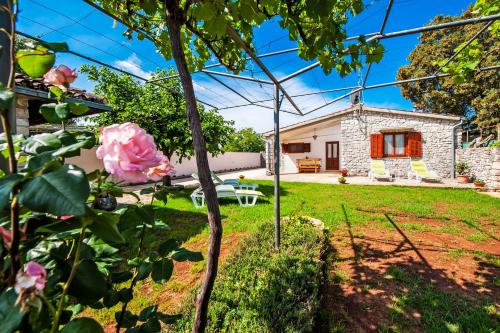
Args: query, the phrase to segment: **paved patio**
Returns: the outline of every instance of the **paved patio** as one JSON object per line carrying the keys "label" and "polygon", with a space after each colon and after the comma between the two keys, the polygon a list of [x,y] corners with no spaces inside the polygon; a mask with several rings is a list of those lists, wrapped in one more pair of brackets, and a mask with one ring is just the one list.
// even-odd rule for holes
{"label": "paved patio", "polygon": [[[415,180],[410,180],[402,178],[397,178],[392,182],[381,182],[383,181],[371,182],[368,177],[355,176],[351,177],[346,177],[348,184],[365,185],[395,185],[406,186],[429,187],[462,188],[474,188],[473,183],[465,184],[458,183],[456,180],[449,179],[445,179],[440,183],[430,183],[424,182],[420,183]],[[281,174],[280,181],[287,182],[303,182],[314,183],[335,184],[339,184],[338,181],[339,174],[334,172],[322,172],[317,174],[311,173],[297,173]],[[226,179],[237,178],[241,175],[244,175],[248,179],[269,180],[273,180],[275,177],[266,175],[266,171],[265,168],[255,169],[229,172],[223,173],[218,173],[221,179]],[[174,184],[186,187],[198,187],[198,182],[191,178],[185,179],[178,179],[173,181]]]}

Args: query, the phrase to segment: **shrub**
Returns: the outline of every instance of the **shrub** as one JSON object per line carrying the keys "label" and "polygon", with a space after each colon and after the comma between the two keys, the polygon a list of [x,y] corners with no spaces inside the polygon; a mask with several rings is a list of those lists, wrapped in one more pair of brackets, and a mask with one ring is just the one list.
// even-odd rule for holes
{"label": "shrub", "polygon": [[[274,236],[273,223],[265,224],[253,235],[248,238],[239,246],[239,250],[228,259],[216,282],[209,308],[207,332],[312,332],[316,313],[320,305],[319,292],[322,274],[322,256],[324,233],[312,226],[306,218],[293,218],[282,224],[282,241],[280,252],[276,253],[273,248]],[[192,313],[178,323],[175,331],[190,332]],[[193,312],[192,306],[186,312]]]}

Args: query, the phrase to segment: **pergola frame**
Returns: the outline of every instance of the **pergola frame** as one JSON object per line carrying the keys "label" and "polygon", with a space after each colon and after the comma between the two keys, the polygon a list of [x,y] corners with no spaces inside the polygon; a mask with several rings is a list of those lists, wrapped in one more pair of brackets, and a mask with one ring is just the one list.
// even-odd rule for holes
{"label": "pergola frame", "polygon": [[[446,63],[430,76],[400,80],[367,86],[366,84],[372,65],[368,65],[362,83],[358,86],[337,88],[309,93],[290,95],[282,84],[289,80],[320,66],[319,60],[295,72],[280,79],[276,78],[260,59],[289,53],[296,52],[299,48],[294,48],[257,55],[240,37],[231,27],[227,27],[227,31],[231,38],[237,42],[248,55],[247,60],[253,60],[265,74],[269,80],[215,71],[208,69],[224,66],[220,63],[211,64],[198,71],[203,73],[246,101],[246,104],[218,108],[210,104],[197,100],[201,103],[220,110],[249,106],[255,106],[274,110],[274,191],[275,247],[278,251],[280,244],[280,172],[279,111],[303,116],[323,108],[353,94],[367,90],[413,82],[440,78],[450,76],[450,74],[440,74],[442,68],[448,64],[471,43],[476,39],[496,20],[500,19],[500,14],[473,18],[386,33],[384,32],[394,1],[390,0],[379,31],[375,32],[346,38],[344,42],[356,40],[363,37],[368,41],[398,37],[430,31],[486,22],[488,22],[470,39],[448,59]],[[243,80],[273,86],[273,99],[253,101],[236,90],[221,80],[217,76]],[[311,110],[305,112],[298,107],[292,97],[308,96],[344,90],[350,91],[323,104]],[[120,72],[128,74],[138,79],[152,83],[177,76],[173,75],[153,80],[146,79],[78,53],[69,51],[74,55],[99,64]],[[144,33],[141,29],[132,27],[114,15],[89,0],[82,0],[86,3],[121,23],[134,31]],[[292,106],[294,111],[280,109],[284,97]],[[500,65],[479,68],[478,70],[498,70]],[[16,32],[21,35],[42,42],[42,40],[21,32]],[[260,104],[269,101],[274,101],[273,107]],[[146,39],[155,42],[146,32]]]}

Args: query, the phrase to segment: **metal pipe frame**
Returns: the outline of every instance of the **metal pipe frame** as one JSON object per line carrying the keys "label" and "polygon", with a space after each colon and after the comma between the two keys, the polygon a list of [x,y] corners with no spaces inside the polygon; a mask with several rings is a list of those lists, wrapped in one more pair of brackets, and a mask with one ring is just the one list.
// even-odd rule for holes
{"label": "metal pipe frame", "polygon": [[279,136],[280,128],[279,124],[280,98],[280,90],[279,85],[275,84],[274,89],[274,150],[273,154],[274,170],[274,207],[275,229],[275,250],[279,251],[281,239],[280,214],[280,146]]}
{"label": "metal pipe frame", "polygon": [[219,72],[215,71],[203,70],[201,72],[206,74],[213,75],[217,75],[232,78],[255,82],[264,84],[273,85],[273,82],[256,78],[245,76],[236,75],[228,73]]}
{"label": "metal pipe frame", "polygon": [[[152,82],[145,78],[119,68],[108,64],[93,58],[74,51],[69,50],[65,53],[68,53],[78,57],[97,64],[106,67],[123,74],[128,75],[137,79],[143,81],[147,83],[149,82],[160,87],[166,89],[170,89],[158,83]],[[21,31],[16,30],[16,34],[24,37],[42,43],[47,43],[47,42],[39,38],[30,35]],[[203,104],[213,108],[217,109],[217,107],[213,105],[203,101],[197,99],[197,101]]]}
{"label": "metal pipe frame", "polygon": [[451,57],[447,59],[447,61],[436,70],[433,74],[436,75],[441,72],[441,70],[457,57],[460,53],[476,39],[491,25],[494,23],[494,20],[487,22],[477,33],[458,49]]}
{"label": "metal pipe frame", "polygon": [[[385,13],[381,27],[379,30],[379,35],[383,34],[388,19],[394,2],[394,0],[389,0],[389,3],[387,9]],[[366,71],[365,76],[363,79],[362,87],[364,87],[366,85],[367,79],[369,75],[372,65],[372,63],[370,63]]]}

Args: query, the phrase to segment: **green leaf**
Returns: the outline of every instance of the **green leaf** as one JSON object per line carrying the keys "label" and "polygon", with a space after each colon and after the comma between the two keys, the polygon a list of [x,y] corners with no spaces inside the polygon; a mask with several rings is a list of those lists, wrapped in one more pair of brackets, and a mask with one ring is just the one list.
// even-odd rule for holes
{"label": "green leaf", "polygon": [[48,98],[51,99],[61,100],[63,98],[64,94],[64,93],[59,87],[53,86],[49,88]]}
{"label": "green leaf", "polygon": [[57,109],[58,104],[54,103],[48,103],[50,104],[45,104],[40,107],[39,112],[49,123],[56,124],[60,124],[64,118],[60,117],[58,112],[56,111]]}
{"label": "green leaf", "polygon": [[153,281],[154,281],[158,283],[164,283],[169,280],[172,275],[174,266],[172,260],[170,259],[162,259],[162,260],[154,262],[153,264],[152,271],[152,276],[151,274]]}
{"label": "green leaf", "polygon": [[42,133],[44,134],[35,135],[27,138],[24,144],[23,150],[27,153],[33,155],[41,153],[45,151],[52,151],[58,149],[62,144],[61,140],[55,135],[51,133]]}
{"label": "green leaf", "polygon": [[4,109],[5,110],[9,109],[12,104],[15,97],[15,93],[13,91],[4,89],[5,88],[0,88],[0,109]]}
{"label": "green leaf", "polygon": [[90,193],[90,188],[83,170],[73,165],[66,165],[54,171],[40,175],[29,180],[22,185],[19,197],[20,203],[25,206],[34,211],[50,213],[57,216],[70,215],[84,215],[86,207],[85,203]]}
{"label": "green leaf", "polygon": [[83,103],[69,102],[71,103],[68,103],[70,110],[70,111],[72,114],[80,116],[83,115],[88,112],[89,109],[87,105]]}
{"label": "green leaf", "polygon": [[176,261],[195,261],[193,262],[202,261],[203,259],[203,255],[199,252],[194,252],[187,250],[183,248],[180,248],[180,249],[174,252],[171,256],[172,259]]}
{"label": "green leaf", "polygon": [[48,169],[55,169],[61,166],[61,161],[53,156],[51,152],[43,152],[43,153],[30,157],[27,162],[26,166],[26,170],[31,174],[42,172]]}
{"label": "green leaf", "polygon": [[13,174],[8,176],[0,178],[0,213],[9,201],[12,190],[16,184],[18,184],[23,178],[23,176],[19,174]]}
{"label": "green leaf", "polygon": [[126,303],[130,302],[133,298],[133,294],[131,290],[128,288],[123,288],[118,292],[118,296],[121,302]]}
{"label": "green leaf", "polygon": [[146,187],[148,188],[144,188],[140,190],[140,193],[141,195],[150,194],[154,192],[154,188],[152,187]]}
{"label": "green leaf", "polygon": [[140,332],[149,333],[156,333],[161,331],[161,326],[159,320],[155,318],[149,318],[147,321],[147,322],[140,326]]}
{"label": "green leaf", "polygon": [[121,272],[112,272],[110,276],[113,283],[120,283],[125,282],[129,280],[133,277],[133,273],[129,271],[125,271]]}
{"label": "green leaf", "polygon": [[[130,311],[126,310],[123,316],[122,325],[123,328],[130,328],[134,326],[137,322],[137,315],[132,314]],[[115,320],[118,322],[121,316],[122,311],[117,311],[119,312],[115,312]]]}
{"label": "green leaf", "polygon": [[68,104],[69,103],[58,103],[57,105],[56,103],[55,111],[57,115],[61,120],[65,120],[69,117],[70,113],[70,108]]}
{"label": "green leaf", "polygon": [[140,321],[144,321],[148,320],[149,317],[155,314],[156,314],[158,307],[156,304],[151,306],[150,306],[143,309],[140,313],[138,318]]}
{"label": "green leaf", "polygon": [[21,322],[23,318],[25,313],[20,311],[20,305],[16,305],[16,301],[18,296],[14,289],[8,289],[3,292],[0,296],[0,331],[3,333],[10,333],[16,331]]}
{"label": "green leaf", "polygon": [[46,42],[39,42],[39,44],[55,52],[68,52],[69,50],[67,43],[63,42],[54,42],[50,43]]}
{"label": "green leaf", "polygon": [[125,240],[119,231],[117,225],[120,219],[120,215],[98,210],[92,210],[92,213],[89,213],[95,221],[88,227],[97,237],[101,239],[108,244],[113,245],[125,243]]}
{"label": "green leaf", "polygon": [[100,324],[95,320],[91,318],[85,317],[79,317],[81,318],[76,318],[71,321],[66,325],[64,327],[61,333],[104,333],[104,331]]}
{"label": "green leaf", "polygon": [[152,271],[152,267],[153,267],[152,263],[145,262],[140,265],[138,269],[138,273],[137,277],[139,281],[143,280],[149,276],[149,275]]}
{"label": "green leaf", "polygon": [[170,239],[160,244],[158,249],[158,253],[163,257],[167,256],[173,251],[177,249],[178,249],[179,245],[176,239]]}
{"label": "green leaf", "polygon": [[70,286],[69,293],[72,296],[77,297],[79,302],[85,305],[93,304],[106,295],[108,290],[106,281],[104,275],[99,270],[94,261],[85,258],[78,266],[75,277]]}
{"label": "green leaf", "polygon": [[167,189],[163,189],[161,190],[156,192],[154,196],[156,197],[154,198],[164,203],[167,203],[168,199],[168,197],[169,191]]}
{"label": "green leaf", "polygon": [[157,312],[157,318],[166,324],[173,324],[177,321],[182,318],[182,316],[181,314],[173,315],[164,314],[159,312]]}
{"label": "green leaf", "polygon": [[33,78],[37,78],[41,77],[51,69],[55,62],[55,53],[49,53],[47,49],[42,48],[38,48],[35,50],[21,50],[16,53],[17,62],[26,74]]}

